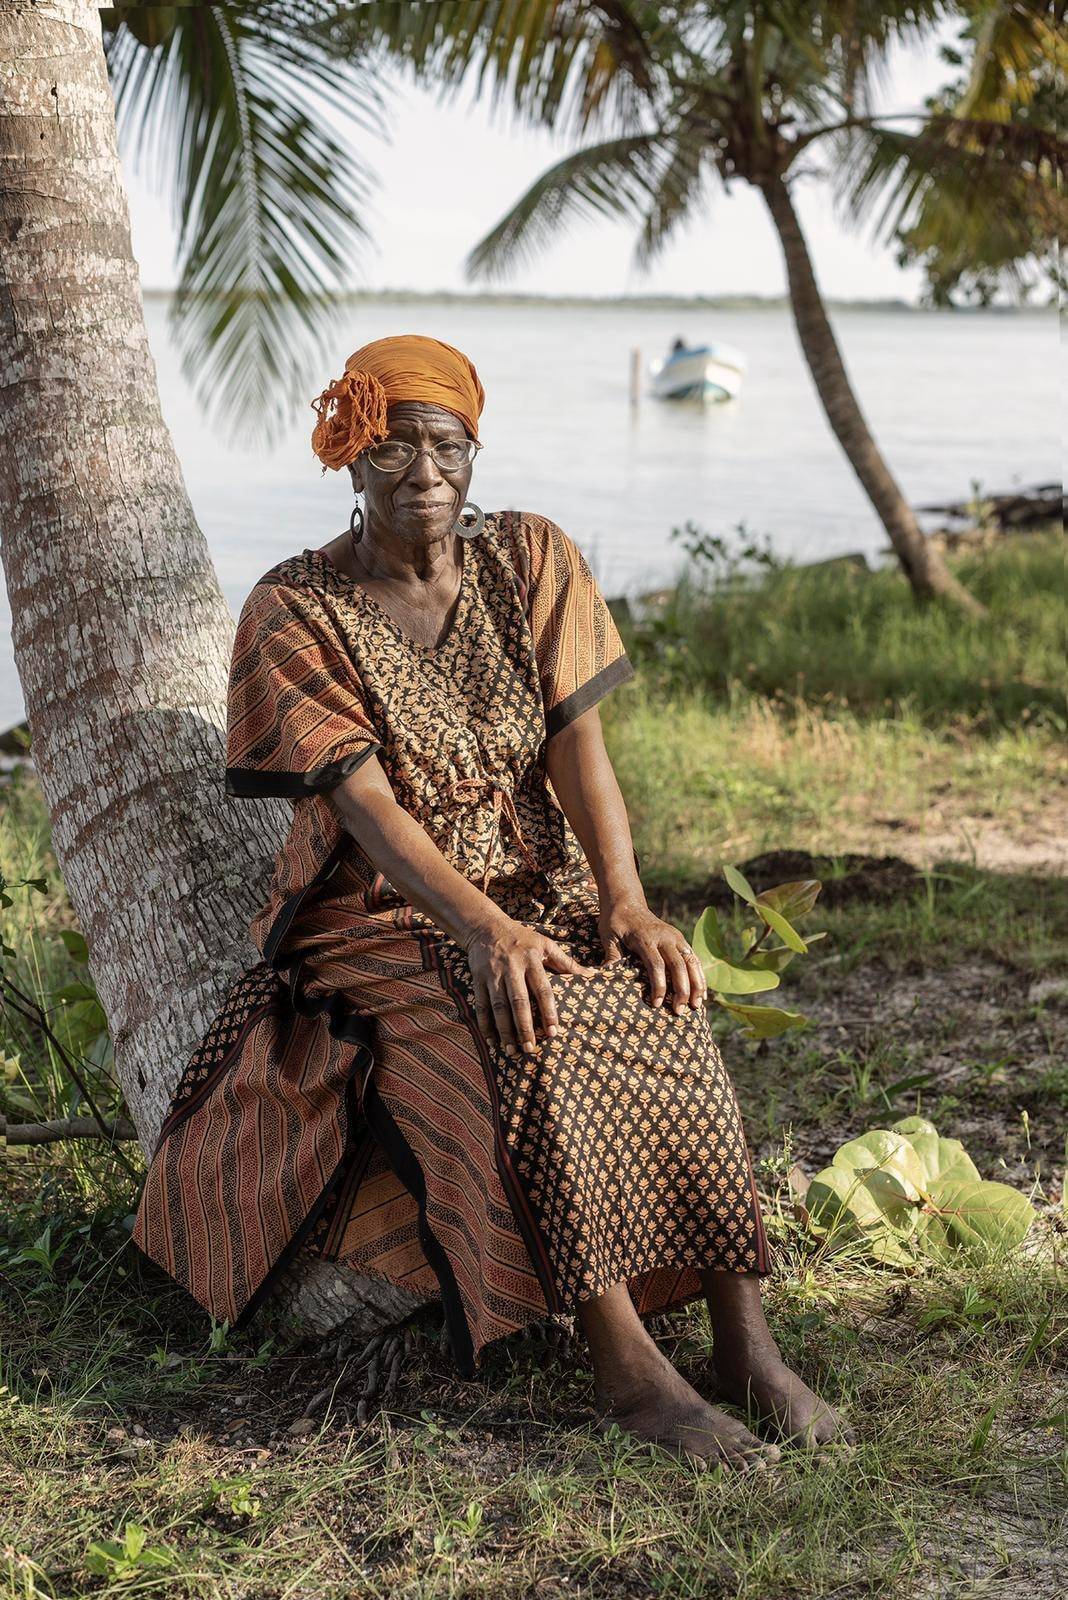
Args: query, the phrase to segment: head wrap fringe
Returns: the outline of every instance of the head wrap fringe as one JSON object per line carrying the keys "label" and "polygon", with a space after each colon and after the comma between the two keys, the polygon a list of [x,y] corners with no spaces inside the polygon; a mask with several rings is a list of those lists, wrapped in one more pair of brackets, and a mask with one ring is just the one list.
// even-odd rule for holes
{"label": "head wrap fringe", "polygon": [[353,461],[367,446],[388,437],[388,406],[403,401],[424,402],[445,408],[459,417],[471,437],[478,438],[478,421],[484,402],[484,390],[472,363],[456,347],[426,336],[408,334],[373,341],[352,354],[346,362],[343,376],[329,385],[311,405],[319,415],[311,436],[312,450],[325,465],[337,470]]}
{"label": "head wrap fringe", "polygon": [[379,380],[371,373],[355,369],[348,371],[324,390],[317,400],[311,402],[319,417],[312,434],[312,449],[323,462],[323,473],[329,467],[339,470],[369,444],[383,440],[387,434],[387,394]]}

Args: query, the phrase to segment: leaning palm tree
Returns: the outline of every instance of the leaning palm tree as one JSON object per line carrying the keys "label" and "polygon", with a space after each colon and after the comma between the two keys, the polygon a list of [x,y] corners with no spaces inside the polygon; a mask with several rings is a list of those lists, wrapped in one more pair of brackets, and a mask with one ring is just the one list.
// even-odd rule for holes
{"label": "leaning palm tree", "polygon": [[[222,792],[227,669],[235,631],[162,414],[131,239],[99,9],[89,0],[0,0],[0,236],[0,398],[5,412],[0,484],[3,565],[37,776],[51,818],[53,847],[89,949],[89,965],[114,1043],[115,1070],[141,1143],[151,1150],[182,1067],[231,980],[258,957],[246,930],[267,892],[273,856],[290,818],[285,801],[227,803]],[[338,200],[353,158],[293,124],[263,87],[247,16],[216,6],[181,19],[189,38],[144,45],[144,78],[163,86],[182,134],[177,189],[189,198],[188,284],[213,291],[193,305],[182,325],[190,342],[218,355],[214,381],[227,385],[231,409],[262,409],[266,386],[290,387],[293,336],[315,328],[309,261],[321,244],[317,273],[330,261],[346,206],[324,200],[325,169],[333,161]],[[356,1313],[373,1326],[411,1308],[411,1296],[338,1273],[314,1257],[286,1266],[281,1291],[298,1320],[323,1328]],[[302,135],[325,168],[290,192],[293,151],[285,141]],[[321,62],[319,47],[291,45],[280,58],[292,80],[298,61]],[[168,48],[178,51],[177,70],[162,76]],[[166,28],[163,15],[137,24]]]}
{"label": "leaning palm tree", "polygon": [[970,147],[1000,141],[1013,158],[1056,139],[1051,131],[1016,127],[1010,144],[1004,126],[974,116],[873,113],[871,86],[892,42],[921,34],[951,9],[941,3],[846,0],[825,4],[689,0],[658,6],[639,0],[446,0],[430,7],[365,4],[330,25],[356,51],[365,42],[385,43],[416,70],[458,85],[475,66],[479,80],[531,119],[582,138],[600,135],[547,170],[472,251],[467,265],[473,278],[499,277],[556,239],[569,219],[584,214],[625,217],[637,226],[636,264],[646,268],[685,221],[706,207],[711,190],[743,181],[761,193],[781,242],[798,336],[828,421],[880,518],[914,591],[980,610],[924,537],[866,422],[832,329],[794,202],[793,182],[823,148],[842,194],[859,218],[880,192],[886,196],[892,233],[912,205],[944,184],[953,186],[959,213],[988,216],[995,203]]}

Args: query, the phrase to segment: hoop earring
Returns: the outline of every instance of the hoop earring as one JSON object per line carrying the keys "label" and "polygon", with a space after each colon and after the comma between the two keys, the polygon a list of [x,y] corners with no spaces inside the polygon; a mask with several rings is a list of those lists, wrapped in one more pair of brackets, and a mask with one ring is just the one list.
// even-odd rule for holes
{"label": "hoop earring", "polygon": [[[362,510],[357,499],[354,504],[353,510],[350,517],[349,529],[351,542],[355,544],[362,538],[364,527],[364,518]],[[356,525],[358,517],[358,529]]]}
{"label": "hoop earring", "polygon": [[[466,540],[471,540],[481,535],[484,529],[486,520],[484,510],[474,502],[467,501],[461,509],[460,518],[453,524],[453,530],[457,535]],[[464,511],[471,511],[474,515],[474,521],[470,524],[463,522]]]}

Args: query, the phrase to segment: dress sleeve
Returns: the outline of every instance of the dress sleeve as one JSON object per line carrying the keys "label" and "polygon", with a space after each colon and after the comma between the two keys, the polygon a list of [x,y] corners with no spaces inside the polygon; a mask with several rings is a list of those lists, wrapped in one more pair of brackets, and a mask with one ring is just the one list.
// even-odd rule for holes
{"label": "dress sleeve", "polygon": [[563,530],[547,518],[526,513],[519,519],[525,547],[522,577],[526,591],[526,604],[541,680],[546,719],[546,738],[554,735],[604,697],[612,689],[635,675],[610,609],[581,551]]}
{"label": "dress sleeve", "polygon": [[368,711],[363,686],[345,645],[315,594],[296,587],[265,583],[254,587],[241,612],[234,643],[228,687],[225,793],[242,798],[281,796],[295,799],[333,787],[382,747]]}

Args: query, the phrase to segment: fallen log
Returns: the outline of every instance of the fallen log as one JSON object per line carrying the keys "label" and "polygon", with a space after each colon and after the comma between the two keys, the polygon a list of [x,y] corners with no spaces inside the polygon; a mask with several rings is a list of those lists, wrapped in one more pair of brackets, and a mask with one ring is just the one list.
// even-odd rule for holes
{"label": "fallen log", "polygon": [[40,1145],[78,1138],[96,1138],[111,1141],[133,1141],[137,1139],[137,1132],[132,1122],[121,1116],[112,1122],[99,1123],[92,1117],[72,1117],[37,1123],[9,1123],[0,1115],[0,1139],[10,1145]]}

